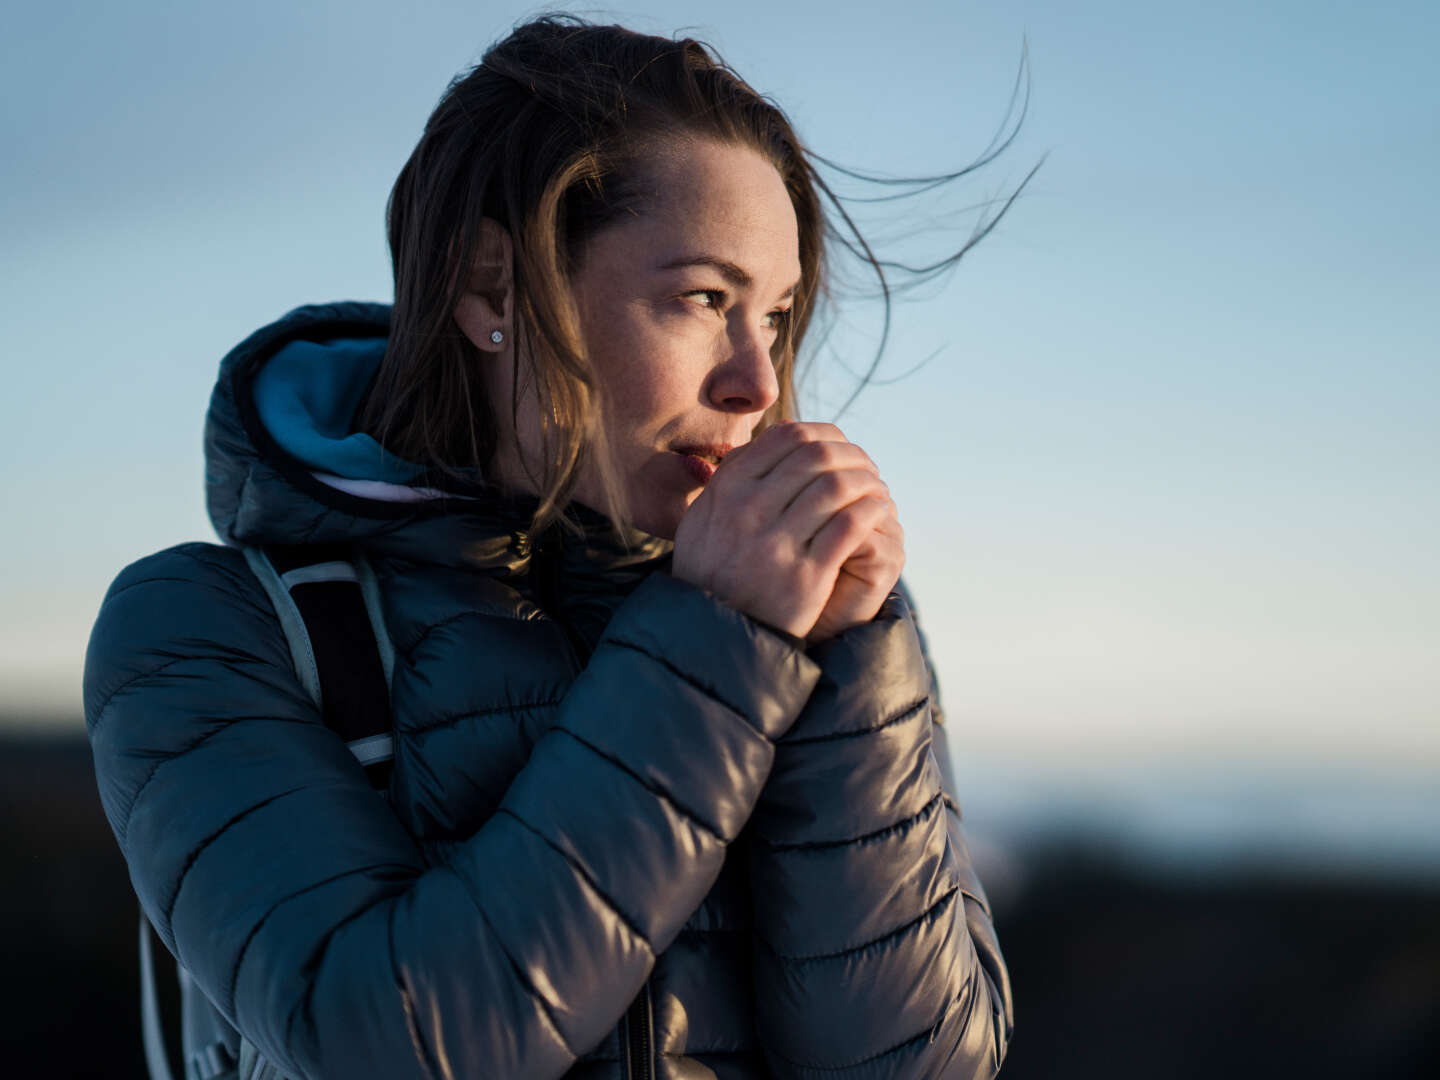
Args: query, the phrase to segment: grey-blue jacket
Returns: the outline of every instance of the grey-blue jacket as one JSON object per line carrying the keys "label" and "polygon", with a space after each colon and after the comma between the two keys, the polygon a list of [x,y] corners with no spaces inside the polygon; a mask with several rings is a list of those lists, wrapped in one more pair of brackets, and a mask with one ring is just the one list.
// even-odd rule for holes
{"label": "grey-blue jacket", "polygon": [[[348,427],[384,348],[389,309],[373,304],[302,308],[250,337],[223,360],[206,425],[208,507],[224,546],[185,543],[125,568],[106,595],[86,654],[85,707],[102,801],[143,907],[163,940],[227,1019],[290,1077],[307,1078],[666,1078],[990,1077],[999,1068],[1011,1027],[1010,989],[985,898],[971,867],[949,776],[938,691],[902,588],[873,620],[809,651],[667,573],[668,543],[639,534],[620,539],[599,515],[575,509],[583,535],[528,535],[531,502],[428,477]],[[302,687],[276,613],[239,549],[249,544],[347,543],[373,566],[394,661],[391,694],[396,756],[387,800],[379,797]]]}

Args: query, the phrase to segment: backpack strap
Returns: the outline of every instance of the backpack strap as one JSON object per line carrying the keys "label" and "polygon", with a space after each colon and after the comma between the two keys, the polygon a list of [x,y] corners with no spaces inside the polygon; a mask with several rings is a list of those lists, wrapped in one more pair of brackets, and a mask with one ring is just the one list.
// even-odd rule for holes
{"label": "backpack strap", "polygon": [[393,742],[388,691],[394,664],[394,648],[385,629],[374,572],[362,556],[345,547],[329,545],[273,546],[245,549],[246,558],[273,603],[291,651],[297,675],[321,711],[325,724],[342,737],[378,791],[386,791],[392,766]]}
{"label": "backpack strap", "polygon": [[[196,985],[187,970],[177,962],[176,969],[179,982],[181,1011],[181,1048],[185,1080],[237,1080],[236,1061],[242,1040],[235,1030]],[[147,1070],[151,1080],[171,1080],[170,1055],[160,1015],[150,923],[142,908],[139,917],[139,936],[142,1038]]]}
{"label": "backpack strap", "polygon": [[[246,559],[273,605],[291,652],[294,667],[304,689],[321,711],[326,726],[341,736],[378,793],[386,794],[393,762],[393,741],[388,692],[394,667],[394,647],[384,625],[375,573],[361,553],[335,545],[302,545],[244,549]],[[223,1080],[237,1076],[237,1054],[241,1071],[255,1071],[256,1053],[199,991],[186,970],[176,962],[182,995],[182,1046],[186,1080]],[[150,1080],[172,1080],[159,1011],[150,923],[142,910],[140,917],[140,950],[142,1037]]]}
{"label": "backpack strap", "polygon": [[142,1038],[148,1072],[152,1080],[172,1080],[171,1073],[159,1016],[159,1009],[149,922],[142,909],[139,921],[139,941],[141,989]]}

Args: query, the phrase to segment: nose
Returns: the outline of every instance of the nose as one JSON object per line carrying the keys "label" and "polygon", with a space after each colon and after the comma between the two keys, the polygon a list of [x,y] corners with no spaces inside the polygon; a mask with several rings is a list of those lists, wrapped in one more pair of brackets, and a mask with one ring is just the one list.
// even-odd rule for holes
{"label": "nose", "polygon": [[707,397],[715,408],[728,412],[749,414],[764,412],[779,398],[779,385],[771,353],[768,335],[748,328],[738,330],[730,335],[730,356],[712,371]]}

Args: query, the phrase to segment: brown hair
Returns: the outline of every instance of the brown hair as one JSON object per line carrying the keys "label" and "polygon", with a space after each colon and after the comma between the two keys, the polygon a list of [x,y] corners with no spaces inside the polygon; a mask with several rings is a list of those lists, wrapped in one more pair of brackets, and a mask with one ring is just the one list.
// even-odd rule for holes
{"label": "brown hair", "polygon": [[451,82],[393,187],[386,213],[396,292],[388,348],[359,419],[360,427],[404,458],[450,473],[488,466],[497,448],[496,417],[480,374],[480,356],[452,318],[477,251],[483,217],[507,228],[513,242],[515,397],[508,406],[517,415],[521,357],[527,358],[541,410],[543,457],[534,527],[538,530],[560,517],[587,455],[595,455],[613,519],[622,524],[626,510],[604,446],[599,414],[604,405],[586,355],[568,279],[591,235],[642,204],[646,153],[667,137],[704,137],[754,148],[774,164],[788,190],[797,218],[802,276],[786,331],[773,347],[780,397],[761,420],[761,428],[793,415],[795,358],[824,286],[825,240],[830,228],[820,199],[823,191],[850,230],[842,242],[876,271],[889,306],[884,270],[824,182],[784,114],[697,40],[672,40],[556,14],[527,22],[486,52],[480,64]]}

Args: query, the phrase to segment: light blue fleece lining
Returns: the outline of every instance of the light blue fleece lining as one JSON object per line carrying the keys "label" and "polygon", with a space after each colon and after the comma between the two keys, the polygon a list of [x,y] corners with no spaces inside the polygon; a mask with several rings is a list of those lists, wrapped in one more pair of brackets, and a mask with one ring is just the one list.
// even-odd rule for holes
{"label": "light blue fleece lining", "polygon": [[348,479],[377,481],[403,485],[423,471],[421,467],[390,454],[368,435],[350,429],[367,386],[385,353],[385,340],[376,338],[330,340],[322,343],[295,340],[281,348],[263,366],[253,382],[253,400],[262,423],[276,443],[291,456],[314,469]]}

